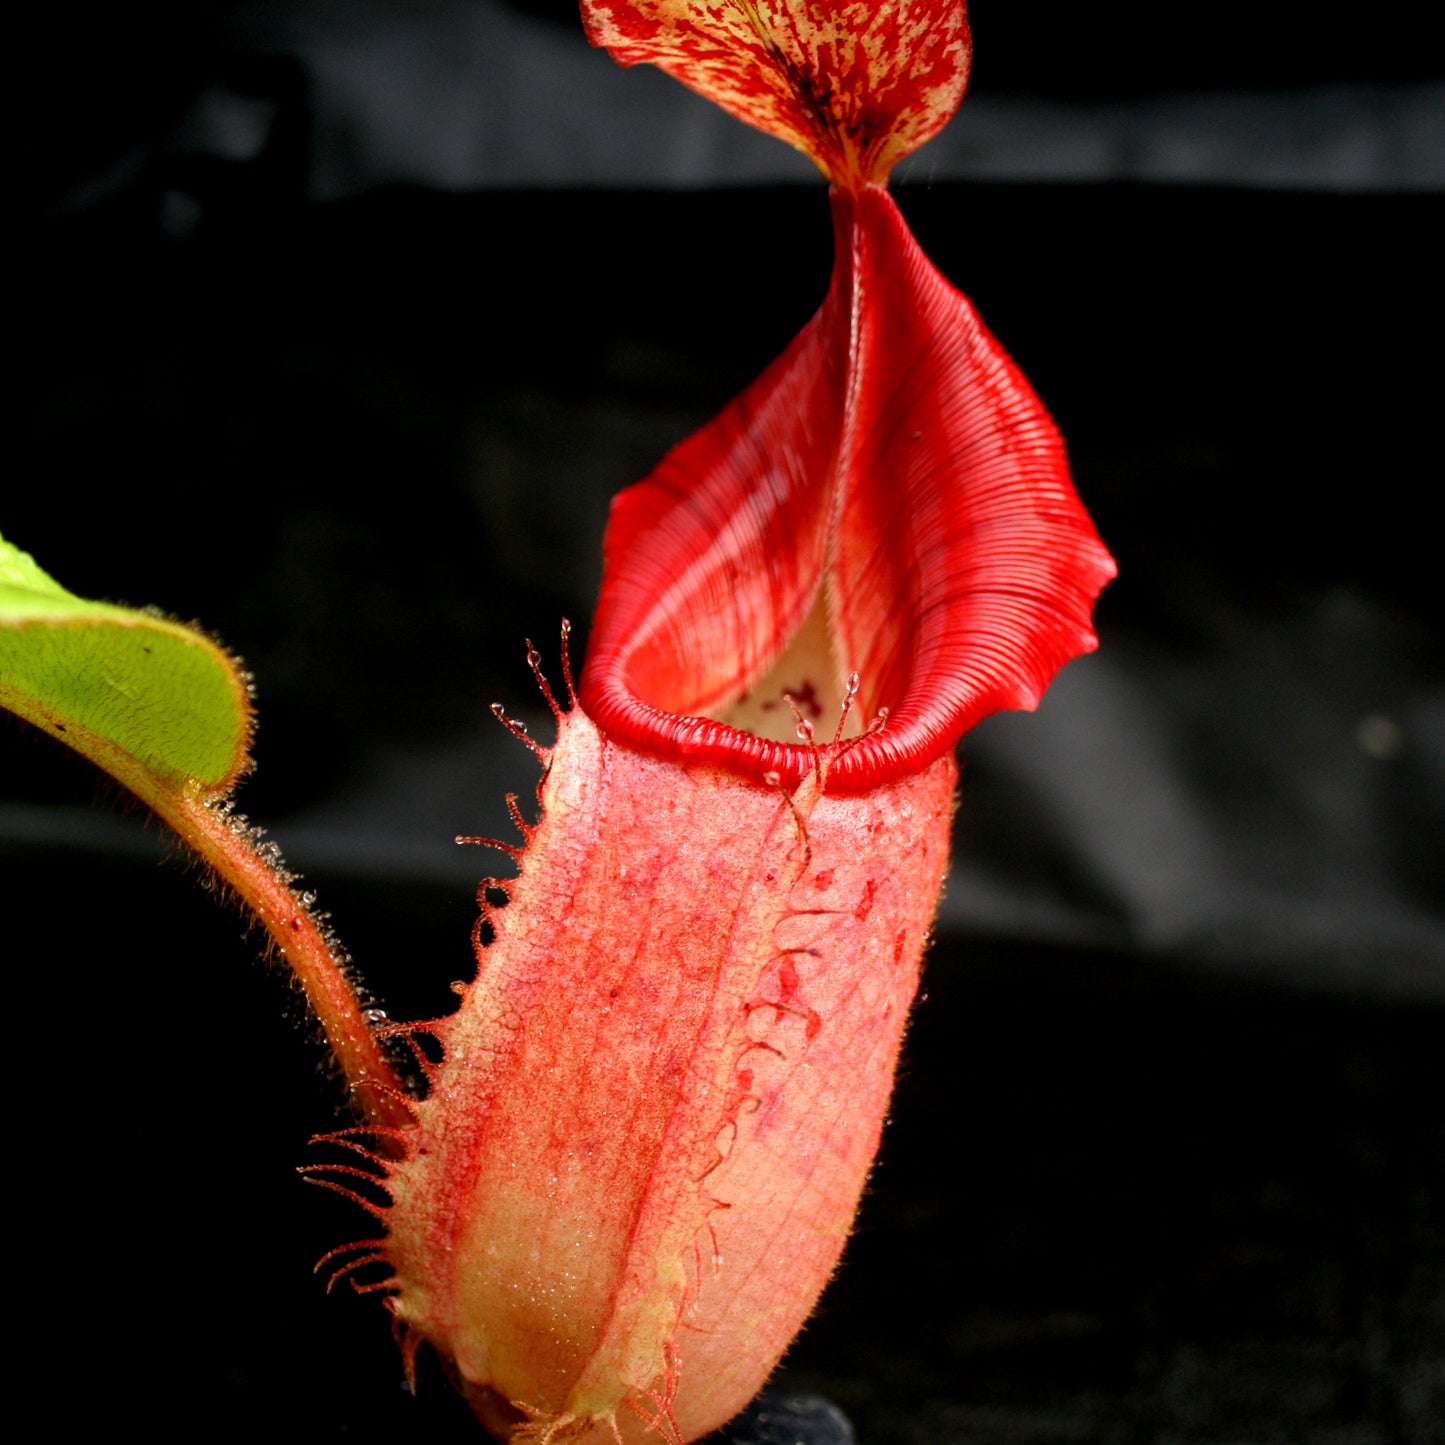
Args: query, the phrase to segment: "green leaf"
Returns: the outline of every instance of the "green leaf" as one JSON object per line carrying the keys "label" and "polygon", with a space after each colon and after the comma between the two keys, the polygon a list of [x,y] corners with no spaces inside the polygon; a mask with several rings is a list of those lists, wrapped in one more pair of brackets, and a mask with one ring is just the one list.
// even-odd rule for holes
{"label": "green leaf", "polygon": [[214,797],[226,793],[247,769],[251,711],[248,683],[235,660],[204,634],[158,615],[76,597],[44,572],[29,555],[0,538],[0,703],[75,748],[143,796],[151,797],[157,788]]}

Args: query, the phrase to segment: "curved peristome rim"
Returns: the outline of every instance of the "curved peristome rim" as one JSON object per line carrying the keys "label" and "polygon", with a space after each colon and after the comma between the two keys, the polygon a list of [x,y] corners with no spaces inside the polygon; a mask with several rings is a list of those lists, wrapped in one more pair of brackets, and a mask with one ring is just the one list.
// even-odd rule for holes
{"label": "curved peristome rim", "polygon": [[[964,699],[938,698],[925,707],[912,688],[900,708],[860,736],[837,743],[783,743],[743,731],[719,720],[668,713],[638,698],[624,685],[625,661],[600,655],[588,664],[581,686],[581,706],[611,741],[669,761],[719,768],[764,786],[793,787],[821,767],[829,793],[857,795],[916,774],[953,748],[965,733],[990,713],[1008,709],[1032,711],[1042,699],[1044,685],[1026,696],[1017,687],[968,687],[969,679],[959,679]],[[1096,650],[1098,637],[1085,625],[1058,659],[1045,664],[1050,677],[1074,658]],[[1097,549],[1090,603],[1116,573],[1111,560],[1101,546]]]}
{"label": "curved peristome rim", "polygon": [[[622,745],[676,761],[718,767],[761,783],[794,784],[815,768],[824,770],[830,792],[861,792],[920,771],[953,747],[964,732],[994,710],[1034,708],[1059,668],[1095,647],[1092,605],[1116,570],[1072,486],[1062,440],[1041,401],[967,301],[927,261],[886,190],[870,186],[860,193],[833,191],[837,256],[828,298],[793,346],[723,413],[679,447],[615,506],[591,655],[582,677],[581,703],[604,733]],[[797,576],[804,597],[823,584],[838,658],[861,676],[864,735],[836,743],[782,742],[649,702],[636,689],[649,637],[696,627],[698,639],[765,662],[778,655],[781,617],[770,589],[797,569],[766,564],[776,547],[806,543],[809,516],[831,516],[823,574]],[[757,579],[752,605],[735,609],[763,630],[732,639],[709,624],[716,591],[693,598],[673,583],[691,574]],[[782,451],[807,463],[770,510],[759,502],[758,458]],[[671,663],[687,685],[688,649],[674,645]],[[715,689],[683,685],[677,697],[700,697]],[[890,711],[879,726],[871,715],[884,702]]]}

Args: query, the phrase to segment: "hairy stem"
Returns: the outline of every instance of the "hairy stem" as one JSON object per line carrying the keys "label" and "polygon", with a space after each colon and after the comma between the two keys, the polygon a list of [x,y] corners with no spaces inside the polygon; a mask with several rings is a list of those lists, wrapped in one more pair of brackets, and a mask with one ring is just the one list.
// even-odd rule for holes
{"label": "hairy stem", "polygon": [[11,688],[0,678],[0,705],[28,720],[109,774],[157,815],[234,894],[265,932],[298,981],[349,1087],[354,1107],[366,1122],[387,1130],[409,1126],[413,1115],[403,1085],[371,1027],[341,953],[304,898],[297,893],[274,845],[261,844],[260,834],[231,809],[226,789],[205,789],[193,781],[160,774],[105,737],[72,719],[63,722],[23,690]]}
{"label": "hairy stem", "polygon": [[293,887],[278,858],[262,857],[252,830],[223,805],[178,795],[164,800],[145,800],[195,853],[231,889],[265,931],[299,983],[346,1080],[356,1109],[366,1121],[387,1128],[401,1128],[412,1122],[402,1083],[371,1027],[337,946]]}

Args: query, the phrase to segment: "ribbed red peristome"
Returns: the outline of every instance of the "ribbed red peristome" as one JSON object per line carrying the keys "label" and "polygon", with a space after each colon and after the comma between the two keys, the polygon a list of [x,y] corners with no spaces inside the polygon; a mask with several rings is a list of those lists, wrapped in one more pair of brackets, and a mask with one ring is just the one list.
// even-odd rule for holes
{"label": "ribbed red peristome", "polygon": [[829,628],[843,673],[857,672],[864,717],[888,710],[884,726],[828,754],[829,791],[856,792],[923,770],[984,715],[1003,708],[1032,708],[1063,663],[1094,647],[1091,604],[1116,570],[1072,487],[1060,434],[1025,378],[982,324],[970,303],[924,257],[889,194],[871,185],[856,193],[832,192],[837,258],[824,305],[785,353],[719,416],[670,452],[650,476],[615,499],[605,542],[604,578],[580,693],[585,710],[615,740],[656,756],[707,763],[749,777],[794,783],[815,764],[817,749],[764,739],[711,719],[767,671],[824,590]]}

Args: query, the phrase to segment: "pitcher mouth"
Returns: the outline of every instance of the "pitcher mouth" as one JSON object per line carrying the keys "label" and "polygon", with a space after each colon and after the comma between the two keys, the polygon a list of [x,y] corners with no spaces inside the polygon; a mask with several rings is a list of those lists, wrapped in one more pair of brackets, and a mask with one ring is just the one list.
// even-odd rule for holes
{"label": "pitcher mouth", "polygon": [[[922,770],[992,710],[1034,707],[1059,667],[1095,646],[1091,604],[1116,570],[1072,488],[1062,441],[1043,404],[966,300],[927,262],[886,190],[870,185],[859,191],[832,190],[836,259],[827,297],[801,334],[752,386],[614,502],[605,543],[604,579],[581,689],[582,705],[610,738],[644,752],[795,785],[827,753],[829,791],[859,792]],[[853,675],[859,679],[840,735],[834,729]]]}

